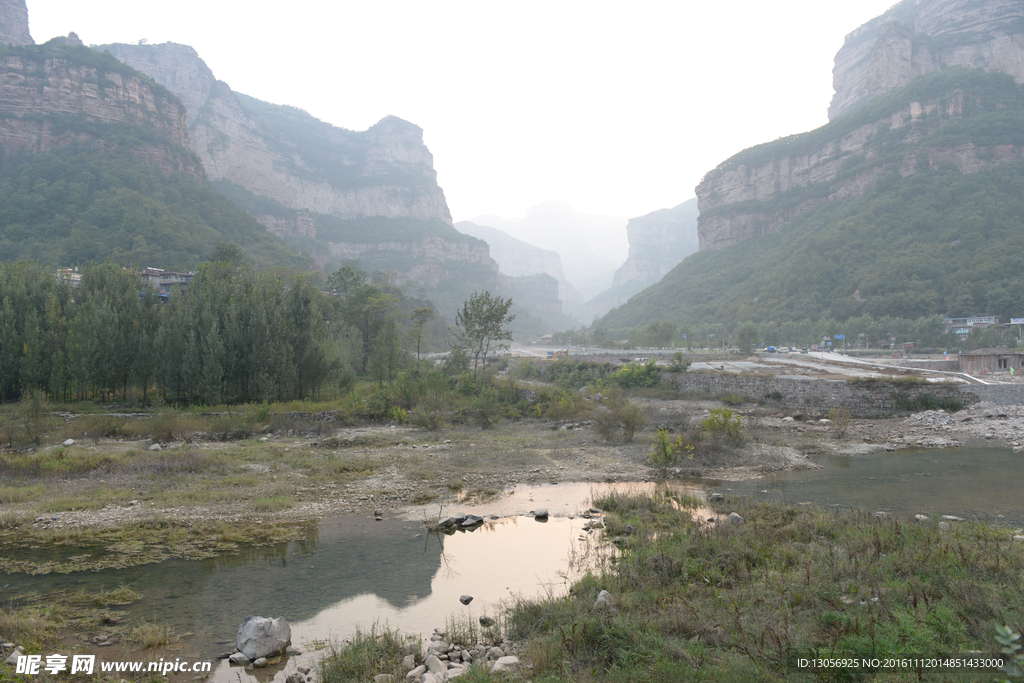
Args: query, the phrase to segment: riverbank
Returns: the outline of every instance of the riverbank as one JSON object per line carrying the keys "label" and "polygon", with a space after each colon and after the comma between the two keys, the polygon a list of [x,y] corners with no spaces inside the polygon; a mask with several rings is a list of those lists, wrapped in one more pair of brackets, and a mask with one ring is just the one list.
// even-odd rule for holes
{"label": "riverbank", "polygon": [[[690,513],[693,497],[669,492],[661,496],[610,494],[593,501],[605,512],[606,536],[620,548],[616,559],[574,583],[567,597],[514,601],[500,619],[498,640],[515,643],[522,681],[780,681],[860,680],[881,681],[970,681],[995,678],[991,655],[999,654],[996,626],[1008,623],[1019,630],[1024,617],[1024,546],[1007,532],[982,525],[903,521],[860,512],[846,513],[726,497],[711,503],[724,521],[713,523]],[[385,653],[341,677],[338,662],[351,662],[353,653],[343,650],[322,661],[320,676],[325,681],[369,680],[382,672],[400,680],[408,670],[398,652]],[[960,654],[967,665],[938,667],[916,662]],[[856,662],[838,675],[828,664],[815,666],[813,662],[838,658]],[[479,665],[474,681],[501,680]],[[356,640],[352,649],[367,649],[366,637]]]}
{"label": "riverbank", "polygon": [[[246,541],[272,543],[301,533],[302,524],[341,514],[368,514],[455,496],[482,498],[511,485],[563,482],[646,481],[663,475],[731,480],[755,478],[771,472],[815,467],[812,457],[827,455],[861,455],[913,447],[953,447],[976,442],[1024,448],[1024,407],[980,404],[954,414],[932,411],[894,418],[824,422],[750,403],[734,406],[744,425],[741,442],[706,449],[666,470],[647,463],[654,432],[661,427],[674,434],[691,430],[718,400],[640,398],[649,423],[629,442],[609,443],[601,438],[592,420],[505,420],[489,430],[460,425],[431,432],[400,424],[349,427],[293,418],[253,426],[244,439],[222,440],[178,425],[162,435],[145,434],[145,425],[133,426],[139,436],[92,437],[67,427],[53,430],[39,447],[0,453],[0,466],[6,481],[0,488],[0,526],[4,531],[2,545],[20,539],[59,541],[91,535],[108,542],[131,532],[162,527],[162,541],[190,546],[193,552],[216,552],[219,543]],[[63,424],[72,425],[85,418],[66,416]],[[204,538],[201,544],[188,542],[191,536]]]}

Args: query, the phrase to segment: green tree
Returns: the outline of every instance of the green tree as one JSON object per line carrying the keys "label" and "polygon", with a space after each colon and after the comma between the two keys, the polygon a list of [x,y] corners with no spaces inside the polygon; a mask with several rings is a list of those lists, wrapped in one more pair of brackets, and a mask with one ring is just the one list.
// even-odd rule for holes
{"label": "green tree", "polygon": [[414,310],[410,317],[411,326],[410,329],[410,336],[415,340],[416,354],[416,372],[419,373],[421,344],[424,334],[424,326],[429,322],[434,319],[435,315],[434,310],[428,307],[422,307]]}
{"label": "green tree", "polygon": [[504,327],[515,319],[515,314],[509,315],[508,312],[513,302],[511,298],[493,297],[490,292],[473,293],[460,310],[456,312],[456,320],[458,345],[462,346],[474,358],[473,369],[475,375],[481,358],[485,366],[487,356],[493,345],[496,350],[507,347],[512,338],[512,332]]}
{"label": "green tree", "polygon": [[741,325],[736,335],[739,348],[741,353],[748,354],[752,352],[753,348],[757,345],[758,339],[758,330],[757,325],[751,322],[746,322]]}

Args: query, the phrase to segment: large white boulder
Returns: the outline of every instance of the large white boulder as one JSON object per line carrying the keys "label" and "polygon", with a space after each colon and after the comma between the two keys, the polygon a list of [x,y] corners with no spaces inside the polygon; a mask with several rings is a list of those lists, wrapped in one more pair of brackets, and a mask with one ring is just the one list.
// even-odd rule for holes
{"label": "large white boulder", "polygon": [[283,652],[291,643],[291,635],[289,623],[282,617],[274,619],[247,615],[240,626],[236,641],[236,648],[251,660]]}

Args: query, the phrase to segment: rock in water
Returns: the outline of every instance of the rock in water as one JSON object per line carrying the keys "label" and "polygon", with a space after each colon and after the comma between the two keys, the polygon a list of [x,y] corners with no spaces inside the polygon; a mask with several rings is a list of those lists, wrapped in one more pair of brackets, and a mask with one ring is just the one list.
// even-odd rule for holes
{"label": "rock in water", "polygon": [[467,595],[462,595],[459,599],[462,604],[464,605],[468,605],[473,600],[473,596]]}
{"label": "rock in water", "polygon": [[291,633],[289,623],[282,617],[272,619],[247,615],[240,626],[236,641],[236,646],[238,650],[251,660],[283,652],[290,644]]}

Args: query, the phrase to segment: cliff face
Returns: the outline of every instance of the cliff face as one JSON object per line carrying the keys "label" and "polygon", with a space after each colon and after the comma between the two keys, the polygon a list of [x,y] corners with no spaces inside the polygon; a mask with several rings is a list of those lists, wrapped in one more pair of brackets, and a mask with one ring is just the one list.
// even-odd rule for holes
{"label": "cliff face", "polygon": [[[951,120],[962,117],[966,107],[978,106],[975,98],[956,90],[941,99],[925,102],[913,102],[882,118],[856,127],[836,127],[834,135],[827,135],[829,125],[819,130],[820,143],[801,146],[811,147],[806,153],[786,155],[783,143],[777,156],[756,147],[736,156],[705,176],[697,190],[700,212],[698,227],[700,251],[715,250],[757,235],[772,233],[804,210],[826,201],[839,201],[859,196],[883,174],[894,171],[903,177],[911,176],[920,168],[934,169],[951,164],[963,173],[973,173],[1000,163],[1021,158],[1022,147],[1002,144],[987,146],[966,142],[950,145],[948,139],[929,145],[929,136]],[[796,147],[802,136],[794,136],[792,141]]]}
{"label": "cliff face", "polygon": [[390,116],[361,134],[328,125],[295,108],[267,104],[234,92],[216,77],[191,47],[169,43],[161,45],[108,45],[100,47],[126,63],[147,74],[179,96],[188,112],[193,150],[199,155],[211,179],[223,179],[285,206],[346,219],[374,216],[452,221],[442,190],[437,186],[430,151],[424,146],[420,127]]}
{"label": "cliff face", "polygon": [[627,225],[627,235],[629,242],[629,254],[627,260],[614,274],[613,287],[634,281],[644,286],[658,281],[688,255],[698,250],[697,226],[698,209],[696,197],[671,209],[663,209],[630,220]]}
{"label": "cliff face", "polygon": [[1016,0],[907,0],[847,35],[843,48],[836,54],[833,75],[835,93],[828,111],[830,120],[855,109],[871,99],[908,84],[914,77],[952,67],[977,68],[1011,74],[1018,84],[1024,82],[1024,4]]}
{"label": "cliff face", "polygon": [[0,0],[0,44],[28,45],[35,44],[29,32],[27,7],[26,0]]}
{"label": "cliff face", "polygon": [[138,125],[157,131],[158,135],[128,141],[135,155],[166,172],[185,172],[201,178],[202,171],[191,154],[186,152],[189,142],[185,110],[167,90],[109,57],[99,59],[87,48],[72,44],[66,39],[58,39],[43,46],[11,48],[0,54],[0,151],[4,158],[22,152],[36,152],[97,138],[89,123]]}

